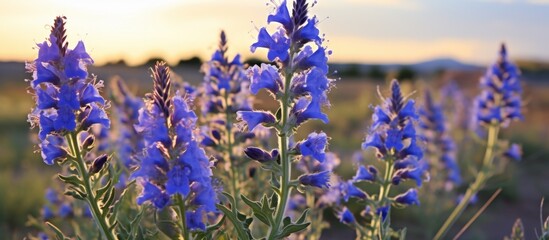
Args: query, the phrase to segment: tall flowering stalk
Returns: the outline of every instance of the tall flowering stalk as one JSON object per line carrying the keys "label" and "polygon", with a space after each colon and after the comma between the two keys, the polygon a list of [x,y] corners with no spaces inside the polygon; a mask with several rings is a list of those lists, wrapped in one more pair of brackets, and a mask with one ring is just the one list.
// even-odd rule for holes
{"label": "tall flowering stalk", "polygon": [[[219,162],[217,166],[221,166],[228,174],[228,176],[224,174],[219,176],[226,180],[228,191],[233,196],[239,196],[245,185],[247,178],[242,174],[245,170],[247,165],[244,158],[243,149],[249,142],[248,140],[255,138],[255,134],[244,132],[240,129],[233,126],[236,121],[236,115],[237,111],[246,111],[251,110],[252,102],[251,94],[249,88],[250,82],[245,73],[243,65],[238,54],[231,60],[227,57],[228,45],[226,36],[224,31],[221,31],[218,48],[211,57],[211,60],[203,64],[202,70],[205,74],[202,91],[201,101],[202,113],[204,121],[207,125],[203,132],[203,136],[202,145],[212,150],[217,154]],[[237,199],[235,208],[238,208],[239,202]]]}
{"label": "tall flowering stalk", "polygon": [[420,133],[427,143],[425,150],[430,171],[431,178],[429,188],[448,191],[461,183],[461,175],[459,167],[456,160],[456,146],[451,136],[444,114],[444,110],[442,105],[436,104],[430,91],[426,91],[424,101],[419,111],[420,119],[419,118]]}
{"label": "tall flowering stalk", "polygon": [[[38,58],[27,66],[28,71],[33,72],[33,79],[30,83],[36,102],[36,106],[29,115],[30,126],[40,126],[39,137],[41,154],[45,163],[51,165],[56,162],[69,165],[76,170],[67,176],[59,174],[59,178],[69,186],[65,194],[86,201],[90,208],[94,219],[101,232],[103,239],[116,239],[113,231],[116,223],[115,214],[110,210],[115,197],[112,185],[110,171],[105,171],[109,156],[103,154],[93,159],[88,159],[88,154],[93,148],[94,137],[91,133],[91,126],[98,124],[106,128],[110,127],[110,122],[105,112],[105,101],[98,90],[104,84],[88,74],[86,67],[94,62],[86,51],[83,42],[79,41],[74,49],[69,49],[66,41],[64,17],[57,17],[54,21],[49,39],[38,45],[39,49]],[[101,187],[102,178],[108,183]],[[97,191],[93,188],[97,186],[101,186]]]}
{"label": "tall flowering stalk", "polygon": [[[501,128],[505,128],[509,126],[510,122],[514,120],[522,120],[523,116],[521,112],[522,103],[521,98],[522,89],[520,81],[520,72],[516,65],[508,61],[506,47],[502,44],[499,54],[499,58],[492,66],[488,68],[484,76],[481,80],[481,87],[483,91],[476,99],[475,106],[476,111],[475,116],[476,123],[487,130],[487,138],[486,149],[482,164],[474,181],[468,188],[464,196],[436,234],[434,239],[439,239],[443,238],[449,229],[462,213],[465,209],[471,199],[477,192],[483,188],[487,180],[496,173],[497,168],[494,159],[498,152],[498,134]],[[520,148],[516,145],[512,145],[508,151],[500,152],[503,155],[512,156],[515,158],[520,155]]]}
{"label": "tall flowering stalk", "polygon": [[[356,229],[359,239],[388,239],[393,233],[390,227],[390,214],[391,206],[398,206],[419,205],[418,190],[414,186],[396,195],[393,186],[398,186],[403,181],[412,180],[417,187],[421,187],[426,168],[423,159],[423,151],[418,144],[418,136],[415,129],[415,123],[418,118],[415,108],[415,103],[412,99],[407,100],[402,94],[398,81],[394,79],[391,83],[391,95],[387,98],[383,98],[383,105],[375,107],[371,126],[368,134],[362,145],[362,149],[374,149],[378,160],[382,162],[384,166],[383,174],[372,165],[367,166],[361,165],[353,179],[340,183],[341,194],[346,202],[351,198],[356,198],[361,202],[365,203],[366,207],[364,215],[370,219],[369,226],[361,225],[348,209],[344,208],[339,213],[340,221]],[[355,185],[364,182],[380,186],[377,194],[369,196]]]}
{"label": "tall flowering stalk", "polygon": [[[266,89],[279,102],[279,109],[276,114],[266,111],[237,111],[237,117],[246,123],[250,132],[259,125],[276,129],[278,138],[278,148],[268,151],[258,148],[250,147],[245,150],[248,157],[263,163],[263,167],[272,171],[271,185],[275,193],[268,200],[265,196],[261,202],[254,202],[244,197],[242,198],[254,211],[254,215],[270,227],[266,239],[280,239],[307,227],[309,223],[305,223],[305,214],[294,223],[282,220],[287,216],[286,211],[289,197],[293,188],[302,185],[322,188],[328,186],[330,171],[302,175],[297,179],[292,178],[291,173],[293,159],[299,156],[311,156],[318,161],[322,162],[326,159],[324,152],[328,139],[325,133],[311,133],[308,138],[297,143],[294,148],[290,148],[289,140],[301,124],[310,119],[319,119],[327,124],[328,118],[321,110],[322,106],[328,106],[327,93],[332,84],[332,80],[327,78],[328,69],[326,53],[326,49],[322,45],[323,40],[319,36],[316,17],[308,17],[308,5],[305,0],[296,0],[293,5],[293,10],[291,16],[285,1],[275,8],[275,12],[268,17],[268,23],[275,22],[279,24],[272,34],[264,27],[259,30],[258,41],[251,46],[252,53],[258,48],[264,48],[268,50],[267,59],[277,65],[269,64],[262,64],[251,67],[248,72],[251,82],[250,89],[253,94],[257,94],[260,89]],[[269,206],[275,206],[274,210],[270,210]],[[264,206],[263,211],[259,206]]]}
{"label": "tall flowering stalk", "polygon": [[149,201],[158,210],[168,206],[172,207],[177,214],[183,239],[191,239],[192,231],[206,231],[206,213],[216,211],[217,195],[212,185],[212,173],[211,168],[213,164],[200,146],[195,132],[197,117],[190,107],[188,100],[183,93],[177,92],[173,96],[171,89],[170,68],[164,63],[157,63],[152,70],[154,89],[153,93],[147,95],[144,107],[139,110],[138,122],[135,126],[136,130],[143,136],[145,147],[141,155],[137,155],[139,169],[131,175],[137,179],[142,188],[142,194],[136,198],[139,205]]}

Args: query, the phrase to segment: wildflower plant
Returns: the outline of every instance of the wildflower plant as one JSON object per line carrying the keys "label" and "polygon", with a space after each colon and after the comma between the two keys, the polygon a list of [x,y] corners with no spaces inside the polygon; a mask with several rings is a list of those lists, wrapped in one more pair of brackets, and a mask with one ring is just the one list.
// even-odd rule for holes
{"label": "wildflower plant", "polygon": [[[200,103],[202,115],[202,121],[204,125],[201,143],[204,147],[215,155],[217,160],[216,167],[219,171],[219,177],[226,183],[225,187],[232,196],[238,196],[242,193],[250,194],[255,188],[246,187],[254,182],[255,178],[249,178],[245,173],[250,166],[250,161],[245,157],[244,150],[253,140],[263,136],[260,132],[264,128],[258,128],[253,132],[244,131],[235,124],[238,111],[248,111],[252,109],[252,96],[250,92],[250,82],[245,73],[244,66],[238,54],[230,60],[228,56],[228,42],[225,32],[221,30],[219,44],[209,62],[203,63],[202,70],[205,74],[201,92]],[[240,206],[240,201],[236,200],[236,207]]]}
{"label": "wildflower plant", "polygon": [[[502,43],[499,53],[498,60],[491,66],[487,70],[485,74],[481,79],[481,84],[482,92],[475,100],[475,107],[476,111],[474,117],[476,123],[481,127],[487,131],[486,150],[480,167],[474,180],[470,185],[459,203],[446,220],[433,239],[439,239],[443,238],[449,229],[464,211],[469,202],[484,186],[489,178],[496,174],[498,169],[502,169],[506,162],[505,157],[519,158],[520,154],[520,147],[517,145],[511,145],[509,150],[503,149],[498,136],[501,129],[508,127],[511,122],[515,120],[521,120],[524,118],[521,111],[522,105],[521,95],[522,91],[520,79],[520,71],[517,66],[512,63],[508,60],[506,47]],[[501,161],[495,161],[497,155]]]}
{"label": "wildflower plant", "polygon": [[[74,49],[69,49],[66,40],[65,17],[57,17],[54,22],[49,39],[38,45],[39,50],[38,57],[34,62],[27,64],[27,70],[33,73],[33,79],[30,83],[31,91],[35,96],[36,104],[29,116],[31,126],[40,126],[38,135],[40,151],[44,162],[49,165],[56,163],[70,166],[73,171],[68,175],[59,174],[59,179],[67,184],[65,195],[71,196],[77,199],[86,201],[103,238],[108,239],[115,239],[113,231],[116,224],[116,215],[111,211],[115,198],[115,192],[110,179],[112,175],[108,164],[109,156],[102,154],[93,159],[88,159],[90,151],[94,148],[93,141],[94,136],[90,133],[92,125],[101,125],[106,128],[110,127],[110,121],[105,112],[106,102],[99,93],[99,89],[103,86],[102,81],[97,81],[95,77],[88,74],[86,67],[94,62],[87,52],[83,42],[79,41]],[[58,237],[64,235],[51,223],[52,228],[56,230]],[[80,136],[86,136],[83,140]],[[106,179],[104,185],[102,179]]]}
{"label": "wildflower plant", "polygon": [[181,235],[184,239],[191,239],[193,232],[206,230],[206,214],[216,211],[217,194],[212,183],[212,172],[211,168],[213,164],[201,147],[195,132],[197,117],[190,107],[189,99],[181,92],[171,93],[171,86],[170,69],[164,62],[158,62],[152,70],[154,89],[153,94],[148,94],[144,105],[139,111],[138,123],[134,126],[138,132],[143,135],[145,149],[136,157],[139,159],[138,168],[131,177],[137,180],[142,189],[141,193],[137,198],[137,204],[151,203],[156,209],[172,208],[176,213]]}
{"label": "wildflower plant", "polygon": [[[383,100],[383,104],[374,108],[371,126],[365,140],[362,145],[362,149],[375,149],[377,160],[382,162],[384,166],[383,171],[379,171],[374,165],[359,166],[355,176],[350,180],[340,183],[341,193],[345,202],[352,198],[356,199],[365,206],[364,215],[366,219],[366,224],[361,223],[345,207],[338,214],[340,221],[356,229],[358,239],[388,239],[395,234],[404,237],[405,231],[396,232],[390,228],[390,212],[392,207],[405,207],[411,205],[419,205],[419,200],[417,188],[421,186],[426,174],[426,168],[423,158],[423,149],[418,145],[419,137],[416,133],[415,126],[418,116],[415,109],[415,100],[404,98],[398,80],[392,80],[391,85],[391,95],[385,99],[380,95]],[[361,190],[358,186],[360,181],[379,186],[379,192],[369,195]],[[410,179],[415,185],[401,184]],[[397,192],[394,191],[395,187],[400,185],[404,187]]]}
{"label": "wildflower plant", "polygon": [[[328,187],[330,172],[321,172],[305,174],[295,179],[291,176],[293,160],[300,156],[309,156],[322,163],[325,159],[325,149],[329,138],[323,133],[311,133],[307,139],[297,142],[294,148],[290,148],[289,140],[301,125],[308,120],[317,119],[327,123],[327,115],[322,112],[322,107],[329,105],[327,93],[332,85],[332,80],[328,78],[327,52],[324,46],[317,27],[318,20],[314,17],[309,17],[308,12],[309,7],[305,0],[295,0],[291,16],[285,0],[275,8],[275,12],[268,17],[268,23],[277,23],[276,31],[269,33],[265,27],[259,29],[258,39],[251,47],[252,52],[259,48],[264,48],[268,50],[267,57],[272,64],[266,64],[256,65],[248,69],[248,75],[250,79],[250,89],[253,94],[257,94],[259,90],[266,89],[278,102],[279,108],[276,113],[258,110],[246,111],[237,111],[237,118],[246,124],[249,131],[253,131],[259,124],[277,131],[278,141],[277,149],[267,150],[251,146],[245,150],[248,157],[262,163],[262,168],[271,171],[271,187],[274,192],[270,197],[264,195],[260,201],[253,201],[242,195],[242,200],[252,209],[253,215],[269,228],[266,239],[281,239],[306,228],[309,224],[306,220],[306,210],[294,223],[287,215],[286,210],[293,188],[306,186],[322,188]],[[223,205],[220,210],[227,214],[237,214]],[[234,225],[246,225],[238,221],[232,221]]]}

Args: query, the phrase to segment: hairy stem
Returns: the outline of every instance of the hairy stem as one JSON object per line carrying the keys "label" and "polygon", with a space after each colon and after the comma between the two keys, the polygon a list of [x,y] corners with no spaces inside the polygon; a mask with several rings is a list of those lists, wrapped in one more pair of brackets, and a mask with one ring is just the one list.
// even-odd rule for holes
{"label": "hairy stem", "polygon": [[[393,159],[394,158],[390,158],[385,161],[385,169],[384,180],[382,186],[380,186],[378,198],[378,207],[384,206],[388,201],[388,195],[390,191],[391,185],[391,179],[394,172]],[[371,239],[375,239],[375,237],[379,235],[379,239],[385,239],[380,235],[382,234],[381,229],[382,218],[379,214],[374,214],[372,220],[370,224],[371,228],[372,229],[370,233]]]}
{"label": "hairy stem", "polygon": [[189,240],[191,239],[190,232],[187,227],[186,224],[186,211],[185,204],[184,200],[180,194],[176,194],[176,199],[178,206],[178,213],[180,216],[183,235],[183,239],[185,240]]}
{"label": "hairy stem", "polygon": [[498,141],[499,125],[491,124],[488,129],[488,135],[486,151],[484,157],[481,170],[476,177],[475,181],[470,185],[465,194],[463,198],[450,215],[446,220],[433,239],[435,240],[442,239],[450,228],[461,215],[469,203],[472,197],[481,189],[492,173],[492,164],[494,156],[494,149],[497,142]]}
{"label": "hairy stem", "polygon": [[76,158],[76,165],[79,174],[83,181],[86,192],[86,198],[87,202],[90,207],[93,217],[96,223],[99,227],[103,238],[110,240],[116,239],[111,227],[108,222],[105,218],[106,216],[98,206],[98,199],[96,199],[94,191],[92,190],[91,177],[88,173],[88,170],[83,158],[81,149],[77,139],[77,132],[71,132],[69,136],[67,136],[69,144],[71,148],[72,153]]}
{"label": "hairy stem", "polygon": [[226,160],[230,162],[231,174],[231,193],[235,198],[235,208],[238,209],[239,207],[239,199],[240,193],[238,185],[239,179],[239,167],[233,160],[233,142],[232,125],[232,121],[231,110],[229,107],[229,92],[225,89],[224,96],[224,102],[226,118],[227,143],[227,147],[225,155]]}
{"label": "hairy stem", "polygon": [[284,95],[280,101],[281,111],[281,130],[278,134],[278,143],[282,172],[279,191],[280,190],[281,195],[277,207],[273,226],[271,227],[268,239],[273,240],[279,232],[283,218],[285,214],[286,207],[291,190],[290,182],[291,178],[291,160],[288,151],[288,141],[291,129],[289,129],[288,124],[290,101],[290,85],[293,74],[293,70],[291,64],[293,61],[293,50],[290,51],[289,62],[290,66],[287,67],[285,73]]}

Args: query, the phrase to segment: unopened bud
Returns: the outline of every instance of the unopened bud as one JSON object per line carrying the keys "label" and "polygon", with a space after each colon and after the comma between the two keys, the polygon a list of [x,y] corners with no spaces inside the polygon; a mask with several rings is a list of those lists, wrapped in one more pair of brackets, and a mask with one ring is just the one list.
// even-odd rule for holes
{"label": "unopened bud", "polygon": [[108,156],[105,154],[103,154],[96,158],[92,163],[92,165],[89,170],[89,174],[92,175],[101,171],[105,164],[108,160]]}

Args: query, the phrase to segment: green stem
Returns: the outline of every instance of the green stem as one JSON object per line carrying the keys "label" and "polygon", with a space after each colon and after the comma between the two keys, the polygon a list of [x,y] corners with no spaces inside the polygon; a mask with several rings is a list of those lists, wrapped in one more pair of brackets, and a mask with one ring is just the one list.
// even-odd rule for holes
{"label": "green stem", "polygon": [[281,112],[281,129],[278,135],[278,144],[281,164],[282,174],[279,188],[281,195],[277,205],[275,217],[273,225],[270,230],[268,239],[273,240],[279,232],[283,218],[285,214],[286,207],[291,190],[290,182],[291,174],[291,160],[288,153],[288,139],[290,134],[290,130],[287,125],[288,125],[290,98],[290,85],[293,72],[292,64],[293,60],[293,52],[295,51],[290,50],[289,63],[291,64],[286,68],[285,77],[284,94],[280,100]]}
{"label": "green stem", "polygon": [[[378,204],[378,207],[384,206],[387,201],[391,186],[391,179],[394,172],[393,158],[390,158],[385,161],[385,171],[384,180],[382,186],[380,186],[377,204]],[[381,236],[381,223],[382,219],[380,215],[374,214],[372,220],[370,224],[372,230],[370,235],[373,240],[375,236],[380,235],[380,239],[384,239]]]}
{"label": "green stem", "polygon": [[469,203],[470,199],[480,190],[491,175],[493,158],[494,158],[494,149],[498,139],[499,125],[491,124],[488,129],[488,135],[486,152],[485,153],[481,170],[476,177],[475,181],[470,185],[465,194],[463,198],[450,215],[446,220],[433,239],[435,240],[442,239],[450,228],[461,215]]}
{"label": "green stem", "polygon": [[102,235],[105,239],[112,240],[116,239],[111,227],[107,221],[106,222],[105,216],[99,207],[97,199],[95,198],[95,194],[92,190],[91,177],[88,173],[86,164],[83,159],[81,150],[77,138],[77,132],[71,132],[69,137],[67,136],[70,147],[73,154],[76,158],[76,166],[81,177],[83,181],[86,192],[86,199],[91,209],[93,217],[97,225],[99,225]]}
{"label": "green stem", "polygon": [[224,93],[225,109],[226,119],[227,141],[227,150],[225,155],[227,159],[226,160],[230,162],[231,174],[231,181],[232,187],[231,191],[232,195],[235,199],[235,208],[238,209],[240,193],[238,186],[239,177],[238,173],[239,173],[238,165],[233,162],[233,142],[231,110],[229,107],[229,94],[226,89]]}
{"label": "green stem", "polygon": [[179,213],[181,221],[183,234],[183,239],[185,240],[189,240],[191,239],[190,232],[187,227],[186,225],[186,221],[185,204],[184,200],[180,194],[176,194],[176,199],[178,206]]}

